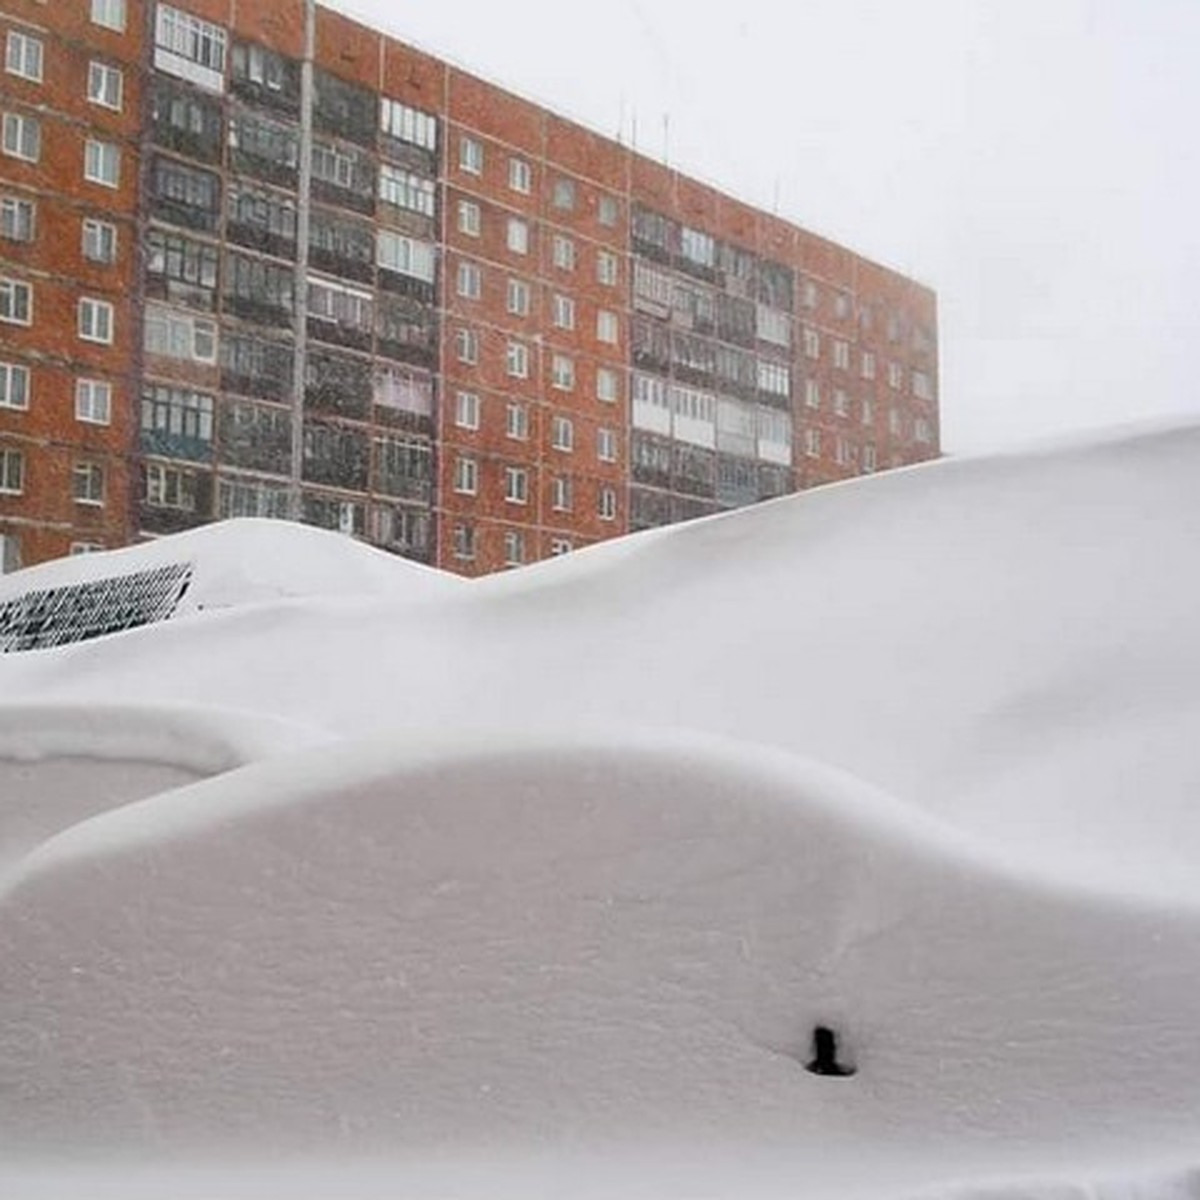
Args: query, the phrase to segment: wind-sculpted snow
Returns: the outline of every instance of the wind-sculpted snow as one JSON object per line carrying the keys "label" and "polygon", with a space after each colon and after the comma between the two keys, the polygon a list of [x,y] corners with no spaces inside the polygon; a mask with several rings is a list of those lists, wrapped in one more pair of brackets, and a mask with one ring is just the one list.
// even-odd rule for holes
{"label": "wind-sculpted snow", "polygon": [[[93,1194],[154,1195],[156,1171],[223,1195],[770,1196],[1155,1200],[1194,1195],[1200,1130],[1200,809],[1200,640],[1192,630],[1200,596],[1191,514],[1200,510],[1200,429],[1187,426],[899,472],[633,538],[487,581],[454,581],[308,530],[241,522],[136,549],[138,567],[188,557],[202,602],[153,628],[0,661],[0,697],[22,715],[0,723],[0,787],[23,762],[24,811],[55,810],[0,866],[0,1141],[13,1194],[70,1194],[71,1164],[83,1164]],[[850,1078],[806,1072],[814,1026],[834,1028]],[[72,806],[72,765],[107,762],[121,775]],[[71,582],[72,562],[30,573],[40,587]]]}

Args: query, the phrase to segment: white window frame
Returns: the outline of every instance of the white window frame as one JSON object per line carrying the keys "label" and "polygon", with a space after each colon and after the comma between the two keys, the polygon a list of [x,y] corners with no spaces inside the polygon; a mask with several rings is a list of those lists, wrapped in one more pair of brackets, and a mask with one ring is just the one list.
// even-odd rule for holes
{"label": "white window frame", "polygon": [[0,447],[0,495],[23,495],[25,484],[25,454],[20,450],[8,447]]}
{"label": "white window frame", "polygon": [[576,259],[574,242],[569,238],[562,235],[554,235],[552,243],[552,261],[555,268],[566,271],[574,272]]}
{"label": "white window frame", "polygon": [[126,27],[126,7],[125,0],[91,0],[90,11],[90,19],[93,24],[119,32],[124,32]]}
{"label": "white window frame", "polygon": [[530,194],[532,189],[532,166],[527,160],[514,156],[509,159],[509,185],[510,190],[526,195]]}
{"label": "white window frame", "polygon": [[100,107],[119,112],[123,109],[123,89],[124,75],[121,69],[96,59],[89,62],[88,79],[88,101]]}
{"label": "white window frame", "polygon": [[552,299],[552,323],[555,328],[567,330],[574,330],[576,321],[575,302],[572,298],[555,292]]}
{"label": "white window frame", "polygon": [[85,143],[84,164],[84,177],[85,181],[112,189],[118,188],[120,184],[121,166],[121,148],[114,143],[88,137]]}
{"label": "white window frame", "polygon": [[602,193],[597,200],[597,218],[600,224],[607,227],[614,227],[619,223],[620,206],[615,197]]}
{"label": "white window frame", "polygon": [[459,327],[455,333],[455,352],[457,361],[467,365],[477,365],[479,361],[479,340],[477,331],[464,327]]}
{"label": "white window frame", "polygon": [[551,377],[553,389],[564,391],[573,391],[575,386],[575,363],[568,355],[554,353],[551,360]]}
{"label": "white window frame", "polygon": [[529,430],[528,409],[526,405],[516,402],[510,402],[506,409],[506,437],[515,440],[523,441],[528,440]]}
{"label": "white window frame", "polygon": [[506,299],[506,310],[510,315],[526,317],[531,313],[531,288],[528,282],[511,277],[507,280]]}
{"label": "white window frame", "polygon": [[507,503],[526,505],[529,499],[529,471],[527,467],[513,466],[505,466],[504,471],[504,498]]}
{"label": "white window frame", "polygon": [[[13,241],[23,243],[32,242],[36,236],[36,202],[27,198],[10,195],[0,196],[0,237]],[[19,236],[23,228],[27,231],[27,236]]]}
{"label": "white window frame", "polygon": [[511,253],[526,256],[529,251],[529,228],[528,223],[518,217],[509,217],[506,226],[506,246]]}
{"label": "white window frame", "polygon": [[[74,463],[72,471],[72,497],[75,503],[92,507],[104,507],[107,481],[104,467],[98,463],[86,461]],[[79,487],[81,479],[88,481],[83,488]],[[99,483],[98,489],[94,486],[98,479]]]}
{"label": "white window frame", "polygon": [[[30,368],[26,365],[0,361],[0,408],[12,411],[29,411],[32,381]],[[17,380],[21,381],[18,387]]]}
{"label": "white window frame", "polygon": [[8,31],[5,50],[5,73],[39,84],[43,81],[44,59],[44,45],[41,40],[27,33],[13,29]]}
{"label": "white window frame", "polygon": [[506,345],[506,372],[510,377],[524,379],[529,378],[529,350],[525,344],[511,339]]}
{"label": "white window frame", "polygon": [[[29,327],[34,323],[34,292],[32,284],[25,281],[7,277],[0,277],[0,323]],[[23,307],[25,316],[15,315]],[[18,303],[18,297],[24,297],[24,304]]]}
{"label": "white window frame", "polygon": [[41,144],[41,127],[37,119],[20,113],[4,112],[0,121],[0,147],[5,155],[23,162],[36,163],[40,160]]}
{"label": "white window frame", "polygon": [[[94,218],[84,218],[81,224],[81,252],[85,260],[92,262],[110,264],[116,261],[118,253],[118,232],[116,224]],[[105,254],[106,242],[109,253]],[[93,249],[100,252],[91,253]]]}
{"label": "white window frame", "polygon": [[455,493],[465,495],[478,495],[478,461],[471,456],[460,455],[455,458],[453,485]]}
{"label": "white window frame", "polygon": [[596,274],[597,282],[606,286],[616,286],[619,281],[619,260],[617,255],[609,251],[601,249],[597,251],[596,264]]}
{"label": "white window frame", "polygon": [[618,457],[617,448],[617,438],[616,431],[605,427],[598,427],[596,434],[596,450],[598,462],[616,462]]}
{"label": "white window frame", "polygon": [[574,452],[574,423],[568,416],[556,415],[552,419],[552,446],[554,450],[570,453]]}
{"label": "white window frame", "polygon": [[459,389],[456,393],[455,412],[455,425],[460,428],[471,430],[478,430],[480,423],[480,399],[477,393]]}
{"label": "white window frame", "polygon": [[482,175],[484,164],[484,148],[481,142],[466,135],[461,135],[459,142],[459,166],[462,171],[477,176]]}
{"label": "white window frame", "polygon": [[154,67],[213,92],[223,92],[225,72],[229,55],[229,35],[225,28],[185,11],[159,1],[157,8],[155,30]]}
{"label": "white window frame", "polygon": [[464,260],[458,263],[456,278],[456,293],[460,297],[472,300],[479,300],[482,296],[482,270],[479,264]]}
{"label": "white window frame", "polygon": [[101,425],[111,425],[112,405],[112,384],[106,381],[87,378],[76,379],[75,396],[75,419],[82,423]]}
{"label": "white window frame", "polygon": [[573,488],[570,476],[554,476],[552,480],[552,488],[551,507],[554,512],[571,512],[573,508]]}
{"label": "white window frame", "polygon": [[506,530],[504,534],[505,566],[518,567],[525,564],[525,538],[523,532],[516,530]]}
{"label": "white window frame", "polygon": [[616,403],[619,399],[620,392],[619,375],[613,368],[601,366],[597,368],[596,377],[596,395],[598,400],[605,403]]}
{"label": "white window frame", "polygon": [[617,496],[616,489],[608,485],[600,487],[597,494],[597,513],[600,520],[607,521],[615,521],[617,516]]}
{"label": "white window frame", "polygon": [[598,309],[596,319],[596,337],[599,342],[609,345],[618,345],[620,339],[619,335],[620,327],[619,316],[615,313],[605,309]]}
{"label": "white window frame", "polygon": [[464,200],[458,200],[458,231],[464,235],[477,238],[481,236],[482,216],[480,205],[474,201]]}

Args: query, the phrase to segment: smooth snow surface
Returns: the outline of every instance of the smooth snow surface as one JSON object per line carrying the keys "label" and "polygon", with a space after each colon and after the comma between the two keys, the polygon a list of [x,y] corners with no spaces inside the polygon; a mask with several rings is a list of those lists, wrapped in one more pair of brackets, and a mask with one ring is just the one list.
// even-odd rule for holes
{"label": "smooth snow surface", "polygon": [[[194,564],[192,604],[169,622],[84,644],[0,658],[0,1187],[2,1195],[793,1196],[1151,1200],[1200,1195],[1200,977],[1200,684],[1194,513],[1200,510],[1200,427],[1136,431],[1004,457],[946,462],[856,482],[600,547],[505,576],[466,584],[301,527],[241,522],[8,578],[4,595],[174,560]],[[836,1027],[853,1078],[821,1078],[804,1071],[814,1024]]]}

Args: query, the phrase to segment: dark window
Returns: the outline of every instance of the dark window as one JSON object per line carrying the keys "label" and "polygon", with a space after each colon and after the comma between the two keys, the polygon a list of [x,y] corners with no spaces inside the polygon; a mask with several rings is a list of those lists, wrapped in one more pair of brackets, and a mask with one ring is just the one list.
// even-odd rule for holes
{"label": "dark window", "polygon": [[171,223],[191,229],[215,232],[219,226],[221,207],[220,181],[216,175],[161,156],[155,156],[150,175],[153,215]]}
{"label": "dark window", "polygon": [[313,411],[364,420],[369,414],[373,391],[370,360],[313,348],[306,358],[305,406]]}
{"label": "dark window", "polygon": [[212,396],[189,389],[157,384],[146,384],[142,391],[141,420],[141,448],[148,453],[200,461],[210,460],[213,437],[213,418],[214,404]]}
{"label": "dark window", "polygon": [[397,437],[378,438],[375,443],[375,490],[388,495],[411,500],[429,500],[432,480],[432,451],[429,443],[415,438]]}
{"label": "dark window", "polygon": [[160,75],[154,75],[151,93],[151,126],[153,141],[187,156],[209,163],[217,163],[221,157],[222,117],[219,102],[204,94]]}
{"label": "dark window", "polygon": [[376,94],[366,89],[343,81],[318,68],[314,72],[315,99],[313,117],[315,127],[324,132],[364,145],[374,145],[378,130],[378,100]]}
{"label": "dark window", "polygon": [[369,156],[356,148],[317,141],[312,144],[311,162],[314,199],[369,214],[375,211],[376,174],[374,166]]}
{"label": "dark window", "polygon": [[361,281],[370,280],[374,274],[375,238],[371,225],[319,209],[314,209],[311,216],[309,241],[310,263],[314,268],[347,278]]}
{"label": "dark window", "polygon": [[361,431],[324,424],[305,422],[303,439],[303,478],[307,481],[357,491],[367,491],[369,458],[367,435]]}
{"label": "dark window", "polygon": [[297,214],[294,200],[286,194],[239,182],[230,183],[228,194],[226,235],[231,241],[278,257],[295,258],[297,230]]}
{"label": "dark window", "polygon": [[291,343],[271,341],[226,329],[221,339],[221,385],[223,390],[270,399],[287,399],[292,393],[294,370],[294,352]]}
{"label": "dark window", "polygon": [[292,419],[289,409],[234,400],[227,400],[222,403],[219,430],[219,454],[222,464],[282,475],[290,475],[292,448]]}
{"label": "dark window", "polygon": [[285,326],[291,323],[294,306],[295,275],[293,268],[266,260],[227,252],[224,265],[224,283],[225,311],[264,324]]}
{"label": "dark window", "polygon": [[376,306],[376,320],[379,354],[400,361],[432,365],[436,355],[436,321],[434,311],[413,299],[400,296],[391,296],[380,293]]}
{"label": "dark window", "polygon": [[277,185],[295,189],[298,183],[299,147],[299,133],[296,127],[243,111],[234,113],[229,123],[230,165],[237,172],[251,175]]}
{"label": "dark window", "polygon": [[299,112],[301,92],[300,64],[260,45],[244,42],[234,42],[230,58],[230,81],[232,93],[254,103],[286,113]]}
{"label": "dark window", "polygon": [[179,234],[153,229],[148,232],[146,242],[146,278],[148,295],[157,299],[166,299],[209,310],[214,307],[218,276],[219,255],[216,247]]}

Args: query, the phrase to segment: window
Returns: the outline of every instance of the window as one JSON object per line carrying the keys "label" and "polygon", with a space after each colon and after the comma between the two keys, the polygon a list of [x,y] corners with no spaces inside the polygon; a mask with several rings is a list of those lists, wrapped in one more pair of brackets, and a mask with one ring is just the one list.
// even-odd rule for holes
{"label": "window", "polygon": [[807,407],[814,409],[819,409],[821,400],[820,393],[820,386],[819,381],[813,378],[807,378],[805,381],[805,403]]}
{"label": "window", "polygon": [[617,496],[615,488],[604,486],[599,489],[597,500],[597,510],[599,518],[606,521],[616,520],[617,510]]}
{"label": "window", "polygon": [[819,457],[821,452],[821,447],[820,430],[813,428],[807,428],[805,431],[805,452],[808,457]]}
{"label": "window", "polygon": [[507,246],[510,251],[516,254],[524,255],[528,253],[529,237],[528,225],[523,221],[517,218],[509,217],[507,224]]}
{"label": "window", "polygon": [[572,420],[564,416],[554,416],[552,424],[552,444],[554,449],[566,452],[572,452],[574,444],[574,429]]}
{"label": "window", "polygon": [[117,253],[117,239],[118,235],[116,226],[108,222],[95,219],[85,218],[82,223],[82,253],[84,258],[90,261],[100,263],[111,263],[115,261]]}
{"label": "window", "polygon": [[851,305],[850,298],[845,292],[836,292],[834,300],[834,307],[835,317],[840,320],[846,320],[850,315]]}
{"label": "window", "polygon": [[529,285],[524,281],[510,278],[507,283],[507,310],[509,314],[520,316],[528,316],[530,311],[530,301],[531,293]]}
{"label": "window", "polygon": [[380,201],[402,209],[431,217],[435,214],[435,186],[434,181],[398,167],[394,167],[385,163],[380,166],[378,186]]}
{"label": "window", "polygon": [[306,314],[314,320],[334,324],[345,329],[364,331],[370,331],[374,324],[374,304],[372,294],[334,281],[310,278],[308,282]]}
{"label": "window", "polygon": [[377,263],[381,268],[432,284],[436,273],[436,249],[434,245],[381,229],[378,233],[377,250]]}
{"label": "window", "polygon": [[599,400],[608,403],[615,403],[619,397],[619,390],[618,377],[615,370],[605,367],[599,367],[596,374],[596,395]]}
{"label": "window", "polygon": [[10,363],[0,363],[0,408],[23,410],[28,409],[31,389],[29,367]]}
{"label": "window", "polygon": [[833,405],[835,414],[841,417],[845,417],[849,415],[849,398],[847,392],[842,388],[835,388],[833,395]]}
{"label": "window", "polygon": [[524,504],[528,503],[528,484],[529,474],[527,468],[510,466],[505,468],[504,476],[505,484],[505,500],[511,503]]}
{"label": "window", "polygon": [[601,309],[597,313],[597,323],[596,336],[600,342],[616,346],[619,340],[619,321],[617,315],[610,311]]}
{"label": "window", "polygon": [[471,138],[465,136],[460,138],[459,149],[459,161],[460,169],[468,173],[476,175],[482,174],[483,168],[484,154],[482,144]]}
{"label": "window", "polygon": [[561,178],[555,181],[553,192],[553,203],[555,208],[568,211],[572,210],[575,205],[575,185],[572,180]]}
{"label": "window", "polygon": [[867,425],[872,424],[874,419],[873,402],[871,398],[864,398],[862,402],[862,424]]}
{"label": "window", "polygon": [[78,421],[93,424],[108,425],[111,420],[112,385],[106,382],[92,379],[80,379],[76,381],[75,404],[75,416]]}
{"label": "window", "polygon": [[700,266],[711,268],[715,265],[716,252],[715,241],[711,236],[702,232],[685,226],[681,231],[681,251],[684,258]]}
{"label": "window", "polygon": [[148,305],[146,309],[144,331],[144,349],[148,354],[201,363],[215,363],[217,359],[217,327],[214,321],[154,305]]}
{"label": "window", "polygon": [[552,245],[552,258],[553,264],[556,268],[567,271],[573,271],[575,266],[575,250],[574,243],[568,238],[561,235],[555,235]]}
{"label": "window", "polygon": [[790,397],[790,368],[787,364],[765,359],[758,359],[756,365],[757,390],[779,397]]}
{"label": "window", "polygon": [[481,297],[482,289],[482,270],[477,264],[469,262],[459,262],[457,276],[457,294],[463,297],[476,300]]}
{"label": "window", "polygon": [[88,98],[89,102],[120,112],[123,105],[123,74],[121,70],[101,62],[93,61],[89,64],[88,85]]}
{"label": "window", "polygon": [[615,431],[602,427],[597,430],[596,439],[597,460],[604,462],[615,462],[617,458],[617,439]]}
{"label": "window", "polygon": [[566,476],[555,476],[552,481],[552,507],[554,511],[569,512],[573,506],[573,493],[572,480]]}
{"label": "window", "polygon": [[454,472],[454,491],[461,494],[476,495],[478,488],[478,465],[475,459],[463,456],[458,456],[455,461]]}
{"label": "window", "polygon": [[478,335],[475,330],[460,327],[455,333],[455,348],[458,361],[465,364],[474,365],[479,362],[479,344]]}
{"label": "window", "polygon": [[863,379],[875,379],[875,356],[873,352],[868,351],[864,351],[862,355],[861,364],[861,375]]}
{"label": "window", "polygon": [[0,145],[5,155],[31,162],[36,162],[40,159],[41,137],[40,125],[36,119],[18,114],[6,112],[3,116],[0,131]]}
{"label": "window", "polygon": [[23,491],[24,481],[24,457],[22,452],[11,449],[0,448],[0,494],[20,495]]}
{"label": "window", "polygon": [[505,566],[521,566],[525,561],[525,541],[524,536],[520,531],[508,530],[504,534]]}
{"label": "window", "polygon": [[74,500],[78,503],[95,506],[103,506],[105,480],[103,467],[95,463],[76,463],[72,473],[72,492]]}
{"label": "window", "polygon": [[481,235],[481,209],[477,203],[461,199],[458,204],[458,228],[460,232],[468,236],[477,237]]}
{"label": "window", "polygon": [[456,558],[462,560],[474,560],[476,551],[475,546],[475,531],[473,526],[463,523],[454,525],[453,536],[453,551]]}
{"label": "window", "polygon": [[525,405],[517,403],[511,403],[507,405],[506,416],[506,436],[516,440],[526,440],[528,436],[528,410]]}
{"label": "window", "polygon": [[506,369],[509,376],[517,378],[527,378],[529,373],[529,361],[528,348],[520,342],[509,341],[506,350]]}
{"label": "window", "polygon": [[120,171],[120,148],[114,144],[88,138],[85,145],[85,155],[84,176],[87,181],[97,183],[105,187],[115,188],[119,185]]}
{"label": "window", "polygon": [[91,19],[92,23],[117,31],[125,31],[125,0],[91,0]]}
{"label": "window", "polygon": [[475,393],[459,390],[456,394],[455,417],[455,425],[461,428],[475,430],[479,428],[480,418],[480,407],[479,396]]}
{"label": "window", "polygon": [[550,554],[555,557],[564,555],[570,553],[573,548],[573,544],[570,539],[562,538],[552,538],[550,542]]}
{"label": "window", "polygon": [[846,439],[839,436],[835,442],[835,461],[839,466],[848,467],[855,465],[857,455],[854,446]]}
{"label": "window", "polygon": [[146,504],[150,507],[175,509],[183,511],[194,511],[196,504],[196,480],[193,472],[156,463],[149,463],[146,468]]}
{"label": "window", "polygon": [[876,469],[877,463],[876,448],[872,445],[864,445],[862,452],[862,467],[865,472],[872,472]]}
{"label": "window", "polygon": [[530,164],[524,159],[514,157],[509,159],[509,186],[511,190],[524,194],[529,194],[532,186],[532,170]]}
{"label": "window", "polygon": [[901,436],[902,432],[902,417],[900,411],[894,407],[889,410],[888,419],[889,431],[892,436],[897,437]]}
{"label": "window", "polygon": [[597,213],[600,224],[609,227],[615,226],[619,218],[619,204],[614,197],[607,195],[600,195],[598,202],[598,208]]}
{"label": "window", "polygon": [[933,389],[930,375],[926,371],[914,370],[911,377],[912,391],[917,398],[928,401],[933,399]]}
{"label": "window", "polygon": [[554,294],[552,304],[552,322],[555,327],[570,330],[575,329],[575,304],[573,299],[559,294]]}
{"label": "window", "polygon": [[849,370],[850,362],[850,348],[849,343],[843,340],[835,340],[833,344],[833,361],[835,369],[844,370]]}
{"label": "window", "polygon": [[925,418],[919,417],[915,419],[914,428],[914,436],[916,441],[923,444],[929,444],[932,440],[932,436],[930,422]]}
{"label": "window", "polygon": [[6,72],[34,82],[41,82],[43,75],[43,45],[41,41],[26,34],[13,30],[8,33],[6,46],[5,65]]}
{"label": "window", "polygon": [[35,204],[31,201],[3,195],[0,199],[0,237],[13,241],[28,242],[33,240],[35,224]]}
{"label": "window", "polygon": [[819,301],[819,294],[816,284],[811,280],[805,279],[801,281],[800,302],[802,307],[809,310],[813,310],[817,308]]}
{"label": "window", "polygon": [[78,335],[82,340],[104,344],[112,344],[114,336],[114,309],[111,303],[91,298],[85,297],[80,299],[78,306]]}
{"label": "window", "polygon": [[159,2],[157,13],[154,66],[159,69],[213,91],[223,91],[227,36],[224,28]]}
{"label": "window", "polygon": [[803,350],[806,357],[815,360],[820,358],[820,335],[816,330],[806,327],[803,331]]}
{"label": "window", "polygon": [[601,250],[597,252],[596,267],[596,276],[599,283],[608,286],[614,286],[618,283],[619,269],[618,257],[609,251]]}
{"label": "window", "polygon": [[904,375],[903,365],[895,362],[890,362],[888,369],[888,382],[890,387],[895,390],[899,390],[903,389]]}
{"label": "window", "polygon": [[431,115],[385,97],[381,99],[380,126],[384,134],[430,151],[435,151],[437,146],[437,120]]}
{"label": "window", "polygon": [[0,278],[0,322],[30,326],[32,322],[33,310],[33,295],[31,285],[23,282],[7,278]]}
{"label": "window", "polygon": [[551,361],[552,371],[552,385],[555,389],[569,391],[574,389],[575,383],[575,369],[573,360],[565,355],[554,354]]}

